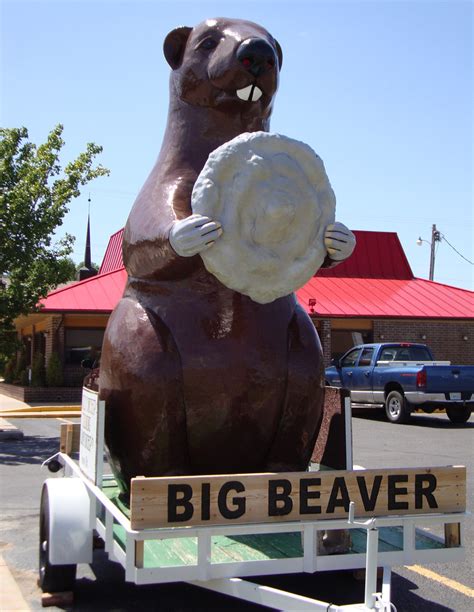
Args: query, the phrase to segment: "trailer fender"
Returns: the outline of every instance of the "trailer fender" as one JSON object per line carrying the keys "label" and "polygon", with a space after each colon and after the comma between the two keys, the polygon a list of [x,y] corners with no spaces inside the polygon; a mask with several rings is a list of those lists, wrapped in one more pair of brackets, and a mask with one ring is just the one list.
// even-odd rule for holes
{"label": "trailer fender", "polygon": [[49,562],[54,565],[63,565],[92,562],[93,546],[93,529],[91,513],[91,501],[85,484],[78,478],[65,477],[48,479],[44,482],[43,491],[48,496],[49,528],[48,540]]}

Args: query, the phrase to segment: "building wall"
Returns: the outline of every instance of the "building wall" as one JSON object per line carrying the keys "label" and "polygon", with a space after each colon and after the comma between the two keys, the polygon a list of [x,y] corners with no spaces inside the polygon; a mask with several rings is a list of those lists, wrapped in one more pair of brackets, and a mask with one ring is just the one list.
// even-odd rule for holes
{"label": "building wall", "polygon": [[51,402],[69,402],[73,404],[81,404],[82,391],[81,387],[23,387],[0,382],[0,393],[24,402],[36,402],[40,403]]}
{"label": "building wall", "polygon": [[84,379],[88,371],[83,369],[80,365],[65,365],[63,369],[64,379],[64,386],[77,387],[77,386],[81,387]]}
{"label": "building wall", "polygon": [[49,362],[51,356],[53,352],[57,352],[61,359],[63,352],[63,345],[64,331],[63,318],[60,314],[55,316],[49,316],[46,329],[46,344],[45,359],[46,367]]}
{"label": "building wall", "polygon": [[403,341],[424,343],[430,347],[436,359],[450,361],[454,364],[463,365],[474,365],[474,321],[447,321],[413,320],[409,321],[401,320],[374,320],[374,342],[398,342]]}
{"label": "building wall", "polygon": [[[357,332],[364,334],[364,338],[371,336],[370,342],[414,342],[428,344],[437,360],[450,360],[453,364],[464,365],[474,365],[474,321],[446,321],[390,319],[366,320],[343,318],[345,319],[313,319],[321,340],[325,366],[329,366],[332,356],[340,353],[334,342],[334,334],[344,330],[348,332]],[[351,342],[349,333],[347,337],[349,343]],[[349,350],[349,344],[345,350]]]}
{"label": "building wall", "polygon": [[319,322],[319,329],[318,331],[322,345],[324,365],[328,366],[331,360],[331,321],[328,319],[324,319]]}

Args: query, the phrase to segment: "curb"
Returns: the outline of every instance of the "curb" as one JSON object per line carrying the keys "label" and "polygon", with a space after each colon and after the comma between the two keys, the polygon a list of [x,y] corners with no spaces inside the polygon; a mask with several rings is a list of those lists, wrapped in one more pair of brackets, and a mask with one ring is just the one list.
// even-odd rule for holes
{"label": "curb", "polygon": [[0,417],[0,440],[20,440],[24,438],[23,430],[22,431],[4,419],[4,418]]}
{"label": "curb", "polygon": [[0,556],[0,583],[2,587],[0,590],[0,612],[22,611],[27,612],[31,610],[30,606],[28,605],[11,573],[9,568],[1,555]]}
{"label": "curb", "polygon": [[31,412],[58,412],[63,411],[80,412],[82,407],[79,405],[40,405],[36,406],[32,405],[26,405],[10,408],[4,408],[0,410],[0,416],[4,413],[9,413],[16,412],[14,413]]}
{"label": "curb", "polygon": [[20,418],[24,419],[35,418],[79,418],[81,415],[80,411],[63,411],[43,412],[33,411],[28,412],[24,411],[22,412],[10,411],[6,411],[0,412],[0,417],[8,418],[12,419],[13,418],[17,419]]}

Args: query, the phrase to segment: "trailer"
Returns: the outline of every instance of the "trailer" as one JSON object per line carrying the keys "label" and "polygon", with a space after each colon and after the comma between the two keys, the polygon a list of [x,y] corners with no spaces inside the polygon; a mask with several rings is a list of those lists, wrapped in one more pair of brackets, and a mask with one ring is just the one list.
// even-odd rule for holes
{"label": "trailer", "polygon": [[[129,503],[124,503],[113,474],[104,474],[104,406],[95,392],[84,388],[81,424],[62,424],[60,451],[43,463],[53,472],[63,470],[64,478],[49,478],[44,482],[40,505],[39,584],[44,592],[71,591],[74,586],[77,563],[92,563],[94,538],[101,537],[108,557],[125,568],[125,579],[138,585],[184,582],[279,610],[312,610],[331,611],[394,610],[390,595],[391,567],[400,565],[459,561],[464,558],[463,527],[466,511],[466,474],[463,466],[368,470],[353,467],[350,428],[350,399],[342,399],[346,437],[347,470],[334,470],[312,463],[307,472],[288,473],[236,474],[147,478],[133,478]],[[365,569],[364,601],[341,606],[256,583],[248,577]],[[382,587],[377,589],[377,568],[383,568]]]}

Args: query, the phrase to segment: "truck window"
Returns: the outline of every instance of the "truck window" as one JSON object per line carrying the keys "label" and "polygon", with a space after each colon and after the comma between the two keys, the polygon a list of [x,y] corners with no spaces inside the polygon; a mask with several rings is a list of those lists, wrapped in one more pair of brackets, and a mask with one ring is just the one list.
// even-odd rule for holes
{"label": "truck window", "polygon": [[418,346],[414,346],[409,348],[410,358],[411,361],[432,361],[432,357],[429,352],[425,347]]}
{"label": "truck window", "polygon": [[396,355],[395,360],[400,361],[431,361],[432,359],[431,355],[426,347],[418,346],[412,346],[408,347],[398,348]]}
{"label": "truck window", "polygon": [[404,348],[397,351],[396,360],[399,361],[409,361],[410,359],[410,354],[408,349]]}
{"label": "truck window", "polygon": [[396,352],[396,348],[392,347],[388,348],[384,348],[379,359],[381,361],[393,361],[395,357]]}
{"label": "truck window", "polygon": [[360,357],[358,365],[361,367],[362,366],[370,366],[371,364],[374,348],[364,348]]}
{"label": "truck window", "polygon": [[341,367],[353,367],[357,361],[358,358],[361,351],[361,349],[355,349],[351,351],[343,358],[343,359],[341,363]]}

